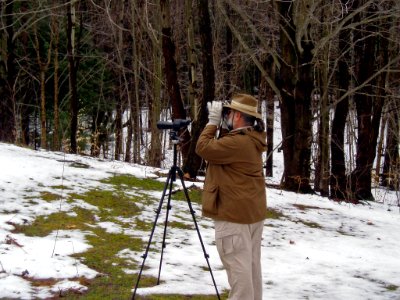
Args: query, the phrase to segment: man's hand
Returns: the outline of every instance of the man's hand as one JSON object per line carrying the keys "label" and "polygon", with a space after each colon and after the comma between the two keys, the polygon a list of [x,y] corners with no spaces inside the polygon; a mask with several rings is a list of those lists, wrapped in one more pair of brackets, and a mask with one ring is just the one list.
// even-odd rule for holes
{"label": "man's hand", "polygon": [[219,126],[221,120],[222,110],[222,102],[218,101],[214,101],[212,102],[208,102],[207,105],[208,110],[209,114],[208,117],[209,121],[208,121],[207,125],[214,125]]}

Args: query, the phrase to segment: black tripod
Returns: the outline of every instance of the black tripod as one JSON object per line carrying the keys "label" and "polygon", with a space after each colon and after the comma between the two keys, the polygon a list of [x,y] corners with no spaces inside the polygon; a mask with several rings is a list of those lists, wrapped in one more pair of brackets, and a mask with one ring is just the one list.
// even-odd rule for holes
{"label": "black tripod", "polygon": [[195,212],[192,207],[192,206],[187,189],[184,183],[183,175],[183,171],[177,166],[177,144],[179,143],[179,139],[178,134],[176,130],[171,130],[170,134],[170,138],[173,143],[173,165],[170,169],[158,207],[156,211],[156,216],[154,221],[153,226],[147,246],[145,252],[142,256],[143,260],[137,280],[135,288],[131,299],[134,300],[144,266],[149,250],[153,236],[157,223],[159,215],[160,214],[167,189],[168,189],[168,198],[166,216],[164,227],[162,246],[158,277],[157,282],[157,286],[160,282],[160,279],[164,249],[166,245],[165,241],[166,237],[168,221],[169,212],[171,208],[171,195],[172,191],[173,183],[176,179],[176,174],[177,172],[181,181],[184,192],[195,226],[200,242],[211,276],[216,292],[218,299],[220,299],[220,297],[213,274],[210,265],[209,260],[209,256],[206,252],[205,248],[199,229],[195,216]]}

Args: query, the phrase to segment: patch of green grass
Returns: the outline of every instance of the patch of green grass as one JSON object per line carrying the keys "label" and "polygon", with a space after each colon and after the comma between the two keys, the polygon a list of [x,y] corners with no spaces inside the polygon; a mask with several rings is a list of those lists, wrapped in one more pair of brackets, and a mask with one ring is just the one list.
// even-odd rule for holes
{"label": "patch of green grass", "polygon": [[[131,294],[131,290],[135,283],[137,275],[128,274],[123,270],[131,270],[137,268],[135,261],[120,257],[116,254],[122,250],[127,249],[138,251],[142,248],[142,240],[134,238],[121,234],[107,233],[102,229],[96,228],[93,235],[87,236],[87,240],[93,247],[83,253],[76,254],[75,257],[79,258],[86,265],[90,268],[98,271],[100,275],[93,279],[90,283],[89,290],[78,299],[128,299]],[[144,278],[140,285],[144,287],[154,284],[156,278]],[[70,295],[67,299],[74,299],[74,295]]]}
{"label": "patch of green grass", "polygon": [[316,206],[308,205],[298,204],[294,204],[292,205],[300,210],[304,211],[310,209],[327,210],[332,211],[332,209],[328,208],[323,208]]}
{"label": "patch of green grass", "polygon": [[49,202],[57,200],[61,197],[60,196],[56,194],[49,192],[41,192],[40,197],[44,200]]}
{"label": "patch of green grass", "polygon": [[18,209],[8,210],[7,209],[2,211],[2,212],[6,214],[18,214],[20,211]]}
{"label": "patch of green grass", "polygon": [[77,168],[89,169],[91,167],[87,164],[78,162],[73,162],[69,165],[72,167]]}
{"label": "patch of green grass", "polygon": [[180,222],[174,221],[168,223],[168,226],[170,226],[174,228],[181,229],[189,230],[193,229],[193,226]]}
{"label": "patch of green grass", "polygon": [[[191,188],[187,188],[189,198],[192,203],[194,203],[201,204],[202,190],[196,187],[189,187]],[[181,189],[173,194],[173,199],[175,199],[181,201],[187,201],[186,198],[186,196],[183,190],[184,189]]]}
{"label": "patch of green grass", "polygon": [[335,231],[341,235],[346,236],[351,236],[353,237],[357,235],[353,233],[345,232],[344,230],[338,229],[340,230]]}
{"label": "patch of green grass", "polygon": [[[94,189],[82,194],[69,194],[65,197],[66,202],[72,203],[77,199],[99,208],[93,211],[84,208],[74,207],[72,211],[61,211],[44,216],[38,216],[31,225],[15,225],[15,232],[20,232],[30,236],[46,236],[57,230],[80,230],[87,233],[86,242],[92,246],[87,251],[74,254],[75,258],[90,268],[98,271],[99,275],[93,279],[89,279],[82,277],[73,280],[79,280],[81,284],[87,286],[88,290],[83,293],[76,290],[61,290],[59,295],[54,295],[54,298],[77,299],[129,299],[132,295],[132,290],[136,284],[137,274],[128,274],[126,270],[137,270],[139,265],[142,261],[142,257],[119,256],[120,251],[127,249],[141,253],[145,247],[143,240],[120,233],[110,233],[103,229],[96,226],[98,221],[110,221],[122,226],[132,226],[137,230],[149,232],[154,224],[136,219],[134,223],[126,222],[122,219],[130,220],[141,212],[137,203],[145,204],[155,200],[142,191],[163,191],[164,183],[155,180],[136,178],[130,175],[118,175],[104,180],[101,182],[112,186],[111,190],[107,190],[108,185],[101,189]],[[137,296],[136,299],[215,299],[216,295],[191,295],[161,295]],[[141,276],[139,287],[148,287],[156,285],[156,277]],[[58,279],[37,280],[32,278],[32,286],[53,286]],[[199,189],[189,189],[191,201],[201,203],[201,193]],[[192,224],[186,224],[182,221],[172,221],[168,226],[185,229],[192,229]],[[61,197],[53,193],[42,193],[41,198],[47,201],[53,201]],[[173,199],[179,198],[186,200],[185,195],[181,192],[173,195]],[[220,298],[225,300],[228,295],[226,291]],[[68,189],[68,187],[52,187],[63,189]],[[150,251],[158,251],[156,247]],[[164,220],[159,220],[162,226]],[[77,167],[86,167],[78,165]]]}
{"label": "patch of green grass", "polygon": [[26,201],[27,204],[33,205],[37,205],[38,203],[38,202],[32,199],[28,199],[30,200]]}
{"label": "patch of green grass", "polygon": [[97,206],[100,210],[99,216],[106,218],[107,216],[120,217],[131,217],[139,213],[139,209],[135,202],[136,199],[128,196],[121,192],[116,192],[112,191],[95,189],[89,191],[83,195],[78,195],[77,197],[92,205]]}
{"label": "patch of green grass", "polygon": [[76,212],[77,216],[71,216],[64,212],[59,212],[51,214],[47,216],[38,216],[32,224],[28,225],[14,225],[15,227],[14,232],[22,233],[28,236],[36,236],[43,237],[48,235],[52,232],[56,230],[64,230],[77,229],[86,230],[90,228],[87,224],[94,224],[94,215],[90,211],[83,209],[77,208],[73,210]]}
{"label": "patch of green grass", "polygon": [[70,190],[72,189],[64,185],[55,185],[50,187],[54,189],[66,190]]}
{"label": "patch of green grass", "polygon": [[[51,214],[47,216],[40,216],[36,218],[32,225],[26,226],[16,225],[15,232],[21,232],[29,236],[46,236],[55,230],[70,229],[77,229],[91,233],[86,236],[86,240],[92,247],[82,253],[77,253],[74,256],[90,268],[98,271],[100,275],[92,280],[82,278],[83,284],[89,287],[88,291],[82,295],[73,290],[63,292],[62,297],[68,299],[110,299],[111,294],[113,299],[129,299],[136,275],[127,274],[125,270],[137,269],[136,260],[140,260],[140,257],[134,258],[119,257],[117,254],[122,250],[127,249],[134,251],[140,251],[143,247],[142,239],[136,238],[122,234],[108,233],[103,228],[95,227],[97,220],[94,214],[99,215],[104,219],[115,221],[115,218],[128,214],[136,214],[139,210],[130,197],[126,197],[123,193],[109,191],[91,190],[84,194],[74,196],[100,208],[100,214],[98,211],[92,212],[86,209],[80,208],[74,208],[75,214],[72,216],[66,212],[60,212]],[[141,281],[141,286],[150,286],[155,284],[156,279],[151,277],[143,277]],[[45,281],[37,282],[33,279],[34,284],[47,285],[53,285],[52,281]]]}
{"label": "patch of green grass", "polygon": [[165,184],[159,181],[153,179],[143,178],[138,178],[131,175],[117,175],[100,181],[103,183],[115,185],[120,188],[126,189],[127,188],[138,188],[141,190],[163,190]]}
{"label": "patch of green grass", "polygon": [[149,232],[152,228],[153,226],[153,222],[151,223],[145,222],[142,220],[136,219],[135,224],[135,228],[141,231]]}
{"label": "patch of green grass", "polygon": [[386,289],[389,291],[396,291],[399,287],[399,286],[391,284],[390,284],[386,286]]}
{"label": "patch of green grass", "polygon": [[368,274],[358,274],[360,275],[356,275],[353,277],[363,279],[368,281],[371,282],[378,284],[384,288],[387,292],[391,292],[395,291],[400,287],[398,286],[393,284],[389,284],[379,279],[369,277]]}
{"label": "patch of green grass", "polygon": [[267,208],[267,213],[266,218],[269,219],[280,219],[285,217],[285,215],[281,212],[277,210],[271,208]]}
{"label": "patch of green grass", "polygon": [[313,228],[321,229],[324,227],[319,224],[315,222],[300,220],[295,221],[296,223],[298,222],[303,224],[308,227]]}

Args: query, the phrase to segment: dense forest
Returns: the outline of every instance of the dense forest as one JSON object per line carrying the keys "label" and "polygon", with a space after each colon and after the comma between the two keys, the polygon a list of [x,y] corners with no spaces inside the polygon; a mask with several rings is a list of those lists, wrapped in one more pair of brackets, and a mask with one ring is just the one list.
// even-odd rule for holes
{"label": "dense forest", "polygon": [[[64,151],[160,167],[167,144],[156,124],[161,120],[190,119],[192,125],[180,131],[183,170],[188,177],[195,178],[202,166],[201,160],[194,152],[195,143],[207,120],[206,102],[227,100],[236,92],[247,92],[258,98],[266,120],[269,145],[265,163],[266,176],[272,173],[274,148],[283,150],[284,164],[281,185],[283,189],[304,193],[318,192],[333,199],[350,201],[373,200],[372,185],[376,184],[399,190],[400,38],[400,2],[396,0],[292,0],[175,0],[120,0],[39,0],[35,1],[0,0],[0,141],[55,151]],[[276,106],[281,110],[282,145],[273,145],[274,111]]]}

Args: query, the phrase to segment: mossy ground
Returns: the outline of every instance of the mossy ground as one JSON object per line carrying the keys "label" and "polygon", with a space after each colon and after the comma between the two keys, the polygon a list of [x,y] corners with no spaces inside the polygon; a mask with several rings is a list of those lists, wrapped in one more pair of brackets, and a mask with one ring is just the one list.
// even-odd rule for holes
{"label": "mossy ground", "polygon": [[[150,230],[153,224],[138,219],[132,224],[122,222],[140,214],[139,203],[148,203],[151,199],[146,191],[163,191],[164,183],[150,179],[142,179],[129,175],[117,175],[101,181],[103,187],[89,190],[83,194],[68,193],[68,187],[57,187],[55,192],[41,192],[41,199],[49,202],[58,201],[62,198],[71,204],[77,199],[98,208],[91,210],[76,206],[70,211],[61,211],[44,216],[37,217],[34,222],[28,225],[15,225],[15,231],[30,236],[44,237],[57,230],[80,230],[87,233],[86,242],[91,246],[86,252],[73,254],[76,258],[90,268],[99,272],[98,276],[91,280],[84,278],[77,278],[82,284],[88,287],[87,291],[83,293],[79,291],[70,290],[61,292],[53,298],[76,299],[130,299],[132,291],[137,279],[137,275],[128,274],[125,270],[138,270],[137,261],[117,255],[120,251],[128,249],[132,251],[142,251],[145,246],[140,239],[122,233],[110,233],[97,225],[98,222],[112,222],[124,229],[133,227],[143,231]],[[215,295],[150,295],[145,297],[135,297],[139,299],[215,299]],[[152,286],[156,284],[156,278],[141,276],[140,287]],[[32,277],[31,281],[34,286],[49,286],[55,283],[54,279],[42,280],[36,280]],[[192,201],[199,202],[201,192],[197,189],[189,189],[189,196]],[[182,222],[174,221],[169,225],[177,228],[190,229],[191,227]],[[177,192],[172,196],[177,200],[187,200],[182,192]]]}

